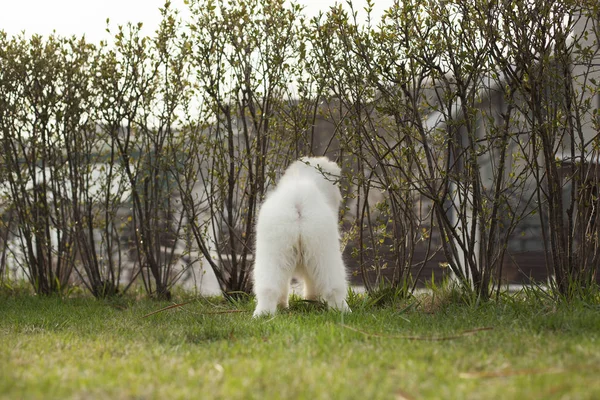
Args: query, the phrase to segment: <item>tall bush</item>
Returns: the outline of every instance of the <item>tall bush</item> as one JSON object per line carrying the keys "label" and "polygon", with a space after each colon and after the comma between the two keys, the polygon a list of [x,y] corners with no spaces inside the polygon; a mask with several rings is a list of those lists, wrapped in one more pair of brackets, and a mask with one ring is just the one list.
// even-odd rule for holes
{"label": "tall bush", "polygon": [[560,295],[570,298],[576,296],[596,278],[600,260],[597,255],[598,227],[595,210],[598,200],[598,149],[597,145],[598,119],[598,63],[600,50],[598,32],[598,4],[590,2],[555,1],[549,2],[536,1],[524,4],[497,5],[494,10],[498,17],[495,23],[487,26],[492,45],[493,61],[512,84],[511,90],[515,92],[513,103],[520,124],[526,127],[529,137],[524,162],[533,175],[536,185],[535,195],[538,204],[548,271],[552,277],[550,281]]}
{"label": "tall bush", "polygon": [[[305,133],[302,126],[288,132],[289,114],[297,110],[298,104],[292,100],[291,86],[302,77],[303,34],[299,6],[279,0],[262,1],[248,0],[229,4],[212,1],[191,1],[191,52],[201,106],[200,115],[193,127],[203,127],[204,138],[193,144],[194,164],[201,167],[198,177],[207,193],[193,201],[188,189],[181,197],[191,200],[186,204],[189,216],[205,215],[205,219],[187,219],[192,224],[204,223],[209,242],[196,235],[198,245],[209,260],[223,290],[246,292],[250,290],[253,247],[253,228],[259,205],[273,180],[298,153],[295,149]],[[201,227],[195,227],[196,232],[202,231]],[[206,208],[204,212],[197,211],[202,207]]]}
{"label": "tall bush", "polygon": [[16,247],[13,251],[21,254],[27,276],[38,294],[48,294],[61,291],[66,287],[75,263],[77,238],[73,214],[70,174],[79,165],[71,165],[65,148],[73,131],[87,132],[89,92],[74,77],[86,74],[84,63],[79,63],[79,57],[86,58],[94,48],[74,39],[63,39],[53,36],[46,39],[35,35],[29,40],[21,36],[10,38],[4,33],[0,33],[1,84],[0,127],[2,138],[4,177],[10,194],[9,211],[14,213],[17,219],[15,237]]}

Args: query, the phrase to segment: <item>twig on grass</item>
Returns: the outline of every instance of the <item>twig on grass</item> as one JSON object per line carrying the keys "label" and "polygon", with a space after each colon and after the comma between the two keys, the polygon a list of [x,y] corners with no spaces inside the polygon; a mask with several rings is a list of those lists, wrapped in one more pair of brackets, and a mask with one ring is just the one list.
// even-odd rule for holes
{"label": "twig on grass", "polygon": [[196,300],[192,300],[187,302],[176,304],[174,304],[163,308],[152,312],[143,316],[142,318],[146,318],[152,315],[171,309],[181,307],[188,304],[189,304]]}
{"label": "twig on grass", "polygon": [[247,313],[251,311],[247,310],[221,310],[223,311],[204,312],[197,313],[195,314],[204,315],[210,315],[221,314],[240,313]]}
{"label": "twig on grass", "polygon": [[[171,309],[177,308],[191,303],[195,301],[196,300],[192,300],[187,302],[176,304],[171,305],[158,310],[152,312],[143,316],[142,318],[146,318],[152,315]],[[239,313],[250,312],[246,310],[223,310],[221,311],[206,312],[198,313],[199,314],[203,315],[220,314]]]}
{"label": "twig on grass", "polygon": [[364,335],[383,338],[387,338],[402,339],[420,341],[444,341],[458,339],[467,336],[473,335],[480,332],[485,331],[493,330],[493,327],[484,327],[478,328],[462,331],[454,335],[448,336],[431,337],[421,336],[393,335],[386,335],[374,333],[370,333],[344,324],[339,324],[344,328],[360,333]]}
{"label": "twig on grass", "polygon": [[492,378],[497,378],[527,375],[550,374],[554,374],[568,372],[564,369],[560,368],[548,368],[544,369],[533,369],[511,370],[490,371],[480,372],[462,372],[458,375],[464,379]]}
{"label": "twig on grass", "polygon": [[599,368],[595,365],[580,365],[576,366],[555,367],[543,368],[513,369],[506,369],[493,371],[460,372],[459,376],[464,379],[495,378],[500,378],[518,376],[550,374],[558,374],[565,373],[582,372],[594,374],[597,374]]}

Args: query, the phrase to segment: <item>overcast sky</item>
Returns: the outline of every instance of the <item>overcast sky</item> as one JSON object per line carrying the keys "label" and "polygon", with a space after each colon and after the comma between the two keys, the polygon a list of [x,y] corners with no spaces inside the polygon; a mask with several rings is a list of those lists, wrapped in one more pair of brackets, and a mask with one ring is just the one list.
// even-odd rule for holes
{"label": "overcast sky", "polygon": [[[87,39],[93,42],[108,38],[105,32],[107,18],[110,18],[111,26],[128,22],[144,22],[145,30],[147,34],[156,29],[160,20],[159,8],[164,4],[164,0],[0,0],[2,5],[0,15],[0,30],[4,30],[10,34],[16,34],[24,30],[28,36],[34,33],[48,35],[54,30],[61,35],[75,35],[80,36],[85,34]],[[314,16],[320,11],[326,11],[337,0],[297,0],[305,6],[305,13],[309,16]],[[376,0],[375,17],[379,18],[385,8],[391,4],[393,0]],[[362,10],[365,4],[365,0],[353,0],[356,10]],[[180,10],[186,9],[182,0],[172,0],[172,4]]]}

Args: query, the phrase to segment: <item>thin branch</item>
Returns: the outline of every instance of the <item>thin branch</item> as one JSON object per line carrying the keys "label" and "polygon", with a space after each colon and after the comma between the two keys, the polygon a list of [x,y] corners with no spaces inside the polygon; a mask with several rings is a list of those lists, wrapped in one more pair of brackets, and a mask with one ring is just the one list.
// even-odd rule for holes
{"label": "thin branch", "polygon": [[425,336],[396,335],[386,335],[374,333],[370,333],[344,324],[340,324],[343,328],[351,330],[362,334],[366,336],[377,337],[391,339],[401,339],[419,341],[444,341],[453,340],[477,334],[477,333],[485,331],[490,331],[494,329],[493,327],[486,327],[476,328],[468,330],[462,331],[456,334],[448,336],[433,336],[429,337]]}

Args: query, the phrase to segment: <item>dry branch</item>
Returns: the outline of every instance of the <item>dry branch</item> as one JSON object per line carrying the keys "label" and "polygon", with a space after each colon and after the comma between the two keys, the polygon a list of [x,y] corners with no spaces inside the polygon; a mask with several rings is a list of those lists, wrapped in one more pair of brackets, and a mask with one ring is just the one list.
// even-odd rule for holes
{"label": "dry branch", "polygon": [[396,335],[386,335],[374,333],[370,333],[344,324],[341,324],[342,327],[362,334],[368,336],[392,339],[402,339],[420,341],[444,341],[458,339],[466,336],[470,336],[483,331],[489,331],[495,329],[492,327],[484,327],[478,328],[462,331],[454,335],[448,336],[434,336],[430,337],[424,336]]}

